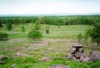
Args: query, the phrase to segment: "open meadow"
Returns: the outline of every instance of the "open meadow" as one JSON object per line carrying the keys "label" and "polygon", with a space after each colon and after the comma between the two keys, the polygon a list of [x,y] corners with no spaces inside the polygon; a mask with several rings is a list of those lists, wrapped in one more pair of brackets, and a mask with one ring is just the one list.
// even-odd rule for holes
{"label": "open meadow", "polygon": [[[34,24],[31,23],[23,25],[26,27],[24,32],[21,31],[21,27],[22,25],[13,25],[13,30],[9,31],[4,29],[6,28],[5,27],[1,28],[0,27],[0,31],[5,32],[7,32],[9,35],[9,39],[5,41],[0,41],[0,54],[3,54],[8,56],[11,58],[6,62],[8,63],[0,65],[0,68],[47,68],[51,66],[51,65],[60,64],[68,65],[72,68],[89,68],[94,65],[94,66],[99,65],[100,61],[94,62],[86,62],[82,63],[77,61],[71,60],[68,59],[67,56],[70,51],[71,46],[78,43],[77,36],[80,33],[84,36],[87,30],[93,28],[93,26],[89,25],[69,25],[65,26],[63,25],[59,27],[57,25],[47,25],[41,24],[41,31],[43,34],[43,38],[39,40],[34,40],[27,38],[28,32],[32,30]],[[83,44],[85,48],[85,53],[89,53],[92,49],[87,46]],[[49,26],[49,34],[46,34],[45,29],[48,26]],[[46,58],[47,58],[47,60],[43,59]],[[99,49],[100,51],[100,48],[98,48]]]}

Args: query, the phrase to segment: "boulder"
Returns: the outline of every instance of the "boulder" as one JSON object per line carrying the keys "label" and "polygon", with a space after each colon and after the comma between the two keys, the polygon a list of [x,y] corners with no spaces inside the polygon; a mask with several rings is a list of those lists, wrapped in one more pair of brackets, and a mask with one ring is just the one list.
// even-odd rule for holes
{"label": "boulder", "polygon": [[51,68],[70,68],[70,66],[68,64],[67,66],[63,65],[55,65],[48,67]]}
{"label": "boulder", "polygon": [[90,55],[91,61],[95,61],[100,60],[100,51],[93,51],[89,53],[91,54]]}
{"label": "boulder", "polygon": [[76,48],[71,48],[71,54],[75,54],[76,52]]}
{"label": "boulder", "polygon": [[80,57],[81,57],[83,53],[79,52],[76,52],[75,55],[76,58],[80,59]]}
{"label": "boulder", "polygon": [[0,56],[0,61],[7,60],[9,58],[7,56],[1,55]]}
{"label": "boulder", "polygon": [[80,47],[79,52],[84,53],[84,49],[82,47],[81,49]]}
{"label": "boulder", "polygon": [[85,55],[82,55],[80,59],[80,62],[85,62],[90,61],[90,57]]}
{"label": "boulder", "polygon": [[18,57],[31,57],[27,54],[25,54],[21,52],[17,52],[16,55]]}
{"label": "boulder", "polygon": [[53,60],[49,57],[44,57],[40,60],[43,61],[48,61]]}
{"label": "boulder", "polygon": [[17,64],[13,64],[12,63],[11,68],[16,68]]}
{"label": "boulder", "polygon": [[73,55],[69,53],[68,55],[68,59],[72,59]]}
{"label": "boulder", "polygon": [[7,62],[8,58],[7,56],[1,55],[0,56],[0,64],[5,64]]}

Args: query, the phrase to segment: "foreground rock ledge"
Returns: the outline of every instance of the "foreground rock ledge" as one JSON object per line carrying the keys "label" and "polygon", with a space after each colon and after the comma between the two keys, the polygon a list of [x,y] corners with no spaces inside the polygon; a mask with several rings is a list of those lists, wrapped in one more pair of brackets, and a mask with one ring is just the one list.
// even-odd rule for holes
{"label": "foreground rock ledge", "polygon": [[100,51],[96,51],[96,50],[89,52],[91,53],[87,55],[84,53],[84,49],[82,45],[73,45],[69,54],[68,53],[68,58],[74,60],[82,62],[92,61],[96,61],[100,60]]}

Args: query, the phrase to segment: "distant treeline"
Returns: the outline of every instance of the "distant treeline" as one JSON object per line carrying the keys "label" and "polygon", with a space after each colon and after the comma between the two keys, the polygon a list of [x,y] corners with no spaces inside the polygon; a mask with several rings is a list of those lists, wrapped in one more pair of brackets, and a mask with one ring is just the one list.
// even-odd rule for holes
{"label": "distant treeline", "polygon": [[26,17],[22,16],[24,17],[0,17],[0,23],[4,24],[9,22],[13,24],[20,24],[31,23],[35,23],[37,21],[42,24],[58,25],[74,25],[79,24],[88,25],[92,25],[96,23],[100,22],[100,16],[98,15],[96,15],[92,16],[94,15],[86,16],[82,15],[84,16],[43,16],[39,17],[35,16]]}

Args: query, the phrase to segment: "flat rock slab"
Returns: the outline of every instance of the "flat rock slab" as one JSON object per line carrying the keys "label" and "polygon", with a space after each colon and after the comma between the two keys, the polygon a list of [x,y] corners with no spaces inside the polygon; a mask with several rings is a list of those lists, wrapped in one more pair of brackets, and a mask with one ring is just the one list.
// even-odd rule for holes
{"label": "flat rock slab", "polygon": [[70,68],[69,64],[68,66],[62,65],[54,65],[49,67],[50,68]]}

